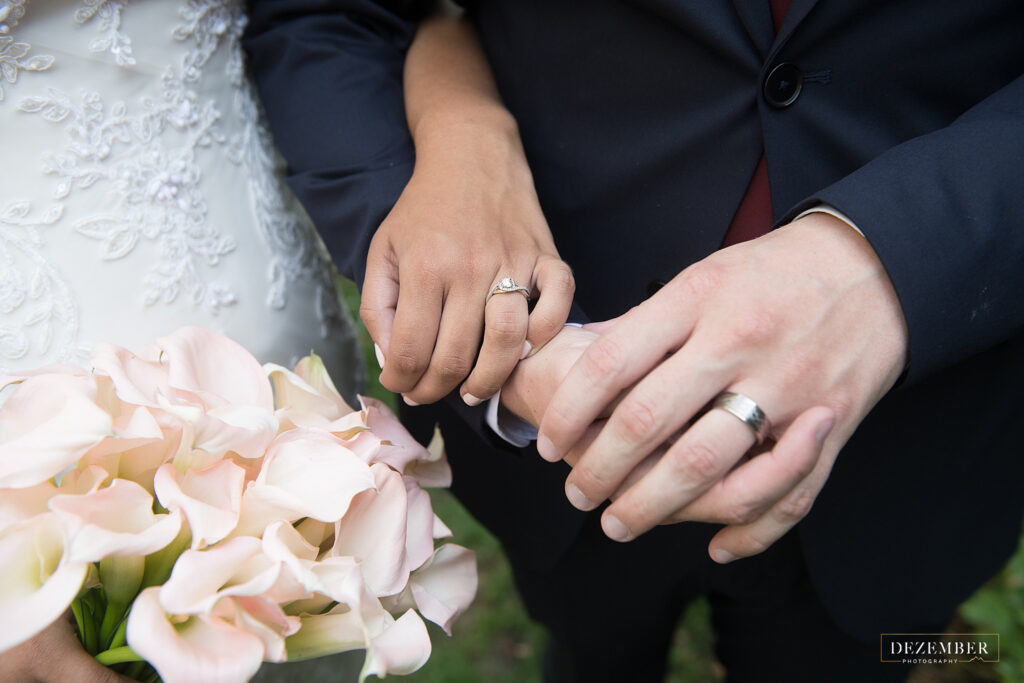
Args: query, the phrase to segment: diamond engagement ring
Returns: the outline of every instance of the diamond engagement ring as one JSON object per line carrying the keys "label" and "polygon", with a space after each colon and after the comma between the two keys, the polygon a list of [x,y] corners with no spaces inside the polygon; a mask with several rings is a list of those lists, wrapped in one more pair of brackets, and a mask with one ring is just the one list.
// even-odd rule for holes
{"label": "diamond engagement ring", "polygon": [[521,292],[529,302],[530,298],[530,289],[517,285],[513,278],[509,277],[504,277],[490,290],[485,299],[485,306],[495,294],[501,294],[513,292]]}
{"label": "diamond engagement ring", "polygon": [[732,392],[722,392],[714,400],[711,405],[711,409],[722,409],[736,417],[746,424],[753,432],[758,444],[762,443],[770,430],[770,423],[767,417],[754,400],[744,395]]}

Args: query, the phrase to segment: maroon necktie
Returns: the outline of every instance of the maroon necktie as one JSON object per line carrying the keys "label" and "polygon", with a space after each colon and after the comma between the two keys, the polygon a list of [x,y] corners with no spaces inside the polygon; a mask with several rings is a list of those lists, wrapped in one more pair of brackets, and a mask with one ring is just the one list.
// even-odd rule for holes
{"label": "maroon necktie", "polygon": [[[721,246],[726,247],[763,235],[769,231],[773,221],[773,216],[769,182],[765,156],[762,154],[746,192],[735,214]],[[790,4],[790,0],[770,0],[770,7],[774,27],[777,34]]]}

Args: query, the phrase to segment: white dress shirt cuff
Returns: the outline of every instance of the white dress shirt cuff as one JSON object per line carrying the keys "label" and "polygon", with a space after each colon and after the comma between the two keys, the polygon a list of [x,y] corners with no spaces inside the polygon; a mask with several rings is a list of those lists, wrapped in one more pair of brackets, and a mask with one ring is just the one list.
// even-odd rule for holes
{"label": "white dress shirt cuff", "polygon": [[822,203],[802,211],[794,220],[798,220],[810,214],[817,213],[823,213],[838,219],[846,224],[854,230],[863,236],[864,234],[850,218],[843,213],[831,206],[827,204]]}

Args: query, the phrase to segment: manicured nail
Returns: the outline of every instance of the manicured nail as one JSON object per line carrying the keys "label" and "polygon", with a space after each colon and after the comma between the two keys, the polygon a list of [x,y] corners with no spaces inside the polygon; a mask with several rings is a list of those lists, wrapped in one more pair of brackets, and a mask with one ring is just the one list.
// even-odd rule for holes
{"label": "manicured nail", "polygon": [[467,393],[462,395],[462,397],[465,403],[470,406],[473,407],[480,405],[484,400],[471,394]]}
{"label": "manicured nail", "polygon": [[711,556],[714,561],[720,564],[726,564],[735,560],[736,558],[733,554],[723,549],[717,549],[710,552]]}
{"label": "manicured nail", "polygon": [[630,540],[631,536],[630,530],[617,518],[611,515],[605,515],[602,519],[602,527],[606,535],[611,539],[620,542],[624,542]]}
{"label": "manicured nail", "polygon": [[550,462],[555,462],[561,459],[561,457],[554,445],[545,435],[539,435],[537,439],[537,449],[542,458]]}
{"label": "manicured nail", "polygon": [[376,357],[376,359],[382,371],[384,369],[385,359],[382,351],[378,344],[374,343],[374,350]]}
{"label": "manicured nail", "polygon": [[415,406],[419,406],[421,404],[419,403],[404,395],[403,394],[403,399],[406,404],[413,407]]}
{"label": "manicured nail", "polygon": [[522,352],[520,358],[522,360],[528,357],[533,349],[533,346],[527,339],[524,343]]}
{"label": "manicured nail", "polygon": [[574,484],[570,483],[566,485],[566,495],[570,503],[576,508],[583,511],[588,511],[597,506]]}

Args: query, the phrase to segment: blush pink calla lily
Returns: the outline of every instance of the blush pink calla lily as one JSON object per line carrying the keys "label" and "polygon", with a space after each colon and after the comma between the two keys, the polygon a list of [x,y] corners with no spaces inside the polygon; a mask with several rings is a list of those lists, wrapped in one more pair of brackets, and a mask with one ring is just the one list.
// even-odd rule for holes
{"label": "blush pink calla lily", "polygon": [[260,539],[249,537],[235,537],[207,550],[187,550],[178,558],[170,577],[160,590],[160,604],[167,613],[179,615],[210,615],[218,601],[226,597],[259,595],[267,591],[277,582],[281,565],[264,556]]}
{"label": "blush pink calla lily", "polygon": [[271,386],[261,366],[249,352],[229,338],[199,327],[183,327],[156,343],[163,352],[162,360],[167,365],[170,385],[176,389],[197,396],[202,404],[209,409],[230,406],[249,406],[272,412],[274,407]]}
{"label": "blush pink calla lily", "polygon": [[292,522],[304,517],[311,517],[321,521],[332,522],[342,518],[355,494],[374,487],[374,480],[369,468],[336,438],[326,432],[304,429],[294,429],[280,436],[270,445],[257,478],[243,494],[242,515],[236,533],[258,535],[271,522],[281,520]]}
{"label": "blush pink calla lily", "polygon": [[60,521],[68,539],[68,557],[73,562],[95,562],[109,556],[147,555],[165,547],[177,536],[182,524],[180,513],[153,514],[153,497],[139,485],[126,480],[115,479],[108,488],[102,488],[83,495],[57,495],[50,500],[49,506]]}
{"label": "blush pink calla lily", "polygon": [[322,362],[318,357],[312,356],[301,360],[294,373],[276,364],[265,364],[264,368],[273,384],[278,412],[282,420],[293,426],[322,429],[346,439],[368,428],[360,412],[352,410],[340,395],[327,375]]}
{"label": "blush pink calla lily", "polygon": [[171,463],[161,466],[154,477],[153,482],[156,495],[162,506],[170,510],[180,510],[188,522],[192,536],[192,549],[198,549],[214,543],[228,536],[238,523],[246,471],[231,461],[223,460],[204,470],[191,469],[181,473]]}
{"label": "blush pink calla lily", "polygon": [[34,486],[56,475],[74,463],[92,447],[113,433],[112,417],[95,404],[96,386],[93,377],[54,374],[31,377],[20,383],[6,400],[0,413],[0,488]]}
{"label": "blush pink calla lily", "polygon": [[260,637],[219,617],[211,616],[197,616],[181,617],[167,614],[161,606],[159,597],[160,587],[151,587],[142,591],[133,604],[127,623],[127,642],[133,650],[153,665],[165,683],[192,683],[199,681],[214,683],[235,683],[249,680],[258,671],[264,656],[264,644]]}
{"label": "blush pink calla lily", "polygon": [[34,516],[21,522],[10,524],[0,530],[0,615],[0,652],[26,640],[60,617],[78,593],[91,565],[85,562],[71,562],[65,552],[64,533],[52,512]]}
{"label": "blush pink calla lily", "polygon": [[406,489],[401,475],[381,462],[371,466],[375,487],[362,492],[355,497],[345,515],[336,526],[335,541],[330,554],[334,556],[347,556],[356,558],[360,563],[364,579],[372,592],[379,596],[397,593],[405,586],[410,569],[406,549],[407,514],[408,510]]}

